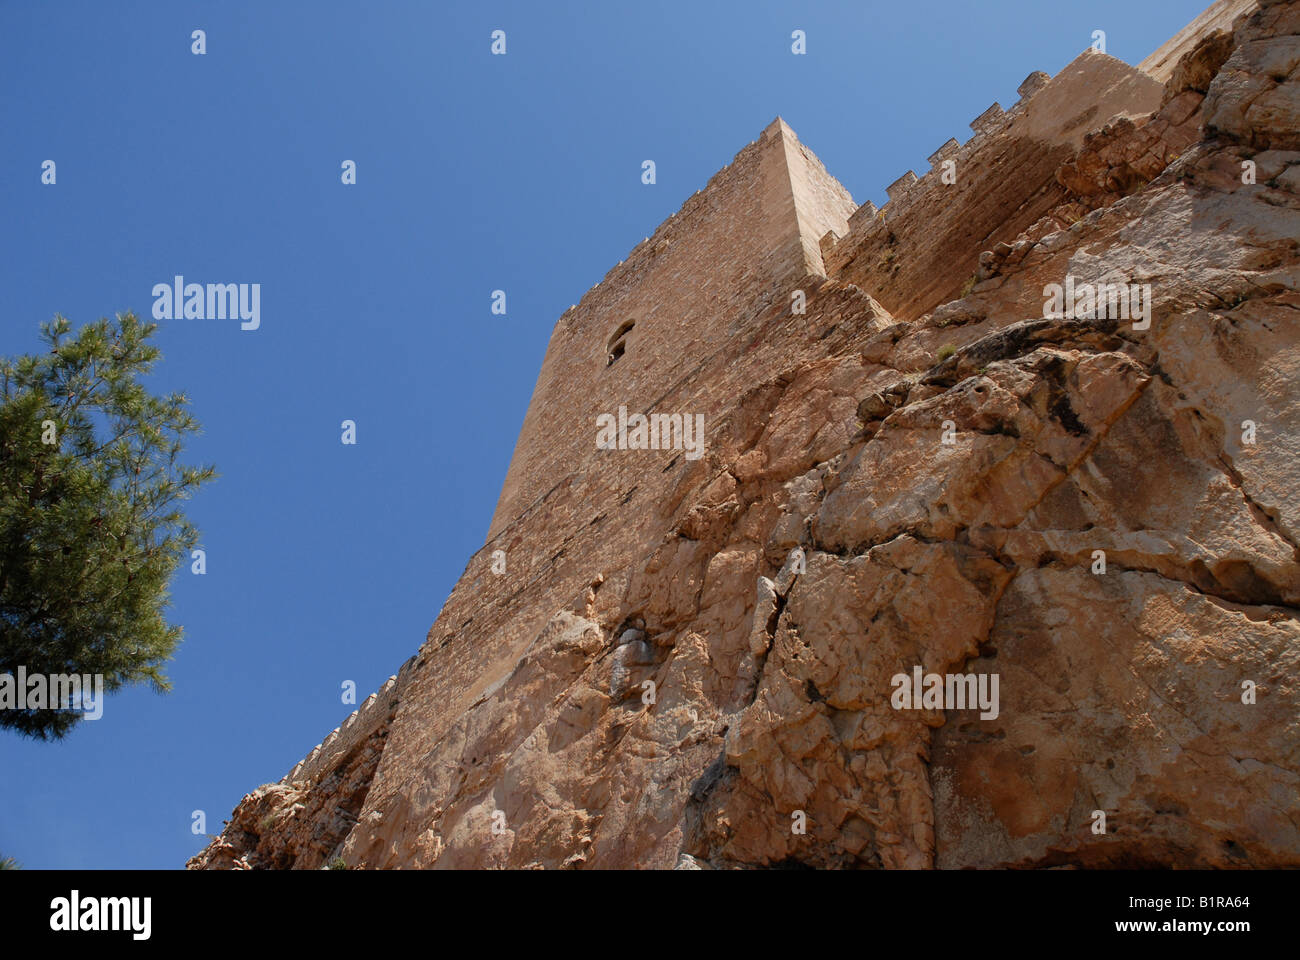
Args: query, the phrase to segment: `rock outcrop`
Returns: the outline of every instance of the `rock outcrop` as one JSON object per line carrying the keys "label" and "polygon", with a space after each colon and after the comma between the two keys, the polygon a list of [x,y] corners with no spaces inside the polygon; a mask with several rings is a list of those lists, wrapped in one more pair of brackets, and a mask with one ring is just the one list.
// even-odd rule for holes
{"label": "rock outcrop", "polygon": [[[1100,54],[1086,54],[1055,78],[1031,75],[1016,110],[982,121],[970,144],[941,148],[930,175],[901,184],[884,210],[851,208],[780,120],[680,215],[721,217],[717,196],[746,196],[737,169],[776,198],[784,181],[794,209],[759,203],[755,231],[790,253],[749,274],[732,263],[707,298],[734,282],[751,299],[721,311],[721,334],[670,335],[688,361],[671,382],[655,375],[651,322],[640,316],[616,370],[648,409],[704,411],[708,441],[699,460],[677,451],[591,451],[583,468],[507,484],[534,499],[498,519],[418,653],[345,749],[245,798],[222,836],[189,863],[192,868],[317,868],[336,858],[365,868],[1102,867],[1267,867],[1300,865],[1300,110],[1300,1],[1217,4],[1201,35],[1182,35],[1156,81]],[[897,677],[918,674],[987,679],[995,703],[899,702]],[[696,236],[674,219],[627,261],[643,285]],[[1053,304],[1052,289],[1118,284],[1103,309]],[[1095,70],[1111,79],[1101,99],[1080,101]],[[552,348],[587,316],[582,306],[560,320]],[[613,271],[599,297],[628,302]],[[956,184],[938,178],[943,159],[958,157]],[[605,368],[605,336],[590,348]]]}

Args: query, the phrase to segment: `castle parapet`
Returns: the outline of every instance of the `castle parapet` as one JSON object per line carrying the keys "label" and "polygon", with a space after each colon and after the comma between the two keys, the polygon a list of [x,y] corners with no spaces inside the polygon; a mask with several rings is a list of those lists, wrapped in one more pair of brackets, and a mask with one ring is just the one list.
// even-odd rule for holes
{"label": "castle parapet", "polygon": [[941,165],[944,161],[953,157],[959,152],[961,146],[955,138],[950,138],[937,150],[929,156],[928,161],[933,169]]}
{"label": "castle parapet", "polygon": [[1004,111],[998,102],[994,102],[990,107],[970,122],[969,126],[976,135],[986,135],[996,130],[1002,123],[1004,119]]}
{"label": "castle parapet", "polygon": [[892,203],[907,194],[918,181],[918,179],[913,171],[909,169],[904,175],[900,177],[887,187],[887,193]]}
{"label": "castle parapet", "polygon": [[1020,98],[1019,103],[1023,103],[1032,97],[1036,92],[1044,87],[1051,79],[1050,75],[1042,71],[1034,71],[1027,76],[1018,87],[1017,92]]}
{"label": "castle parapet", "polygon": [[[1007,242],[1065,200],[1065,189],[1056,181],[1056,170],[1080,148],[1083,136],[1118,114],[1140,115],[1158,109],[1163,88],[1147,75],[1115,58],[1087,51],[1052,78],[1041,70],[1030,73],[1018,88],[1019,100],[1006,112],[997,101],[969,123],[973,134],[963,145],[952,137],[929,156],[930,169],[920,179],[910,170],[887,187],[889,202],[879,209],[865,203],[848,218],[848,234],[822,238],[822,258],[829,276],[865,289],[898,319],[914,319],[959,295],[963,282],[975,272],[980,252],[1000,240]],[[1091,125],[1080,124],[1075,118],[1089,110]]]}
{"label": "castle parapet", "polygon": [[305,782],[317,782],[332,771],[354,748],[383,726],[400,699],[399,693],[409,680],[417,656],[413,655],[404,662],[397,674],[389,677],[377,692],[371,694],[333,731],[287,774],[281,779],[280,783]]}
{"label": "castle parapet", "polygon": [[863,229],[869,225],[877,218],[879,211],[874,203],[867,201],[857,208],[849,218],[848,223],[850,233]]}

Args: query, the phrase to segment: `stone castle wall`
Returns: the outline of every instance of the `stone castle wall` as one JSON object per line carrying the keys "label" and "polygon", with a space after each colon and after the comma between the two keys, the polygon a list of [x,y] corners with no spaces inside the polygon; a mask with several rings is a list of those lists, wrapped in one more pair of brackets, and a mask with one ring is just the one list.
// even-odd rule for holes
{"label": "stone castle wall", "polygon": [[[779,118],[642,243],[560,318],[555,327],[519,437],[489,534],[489,539],[565,477],[581,470],[597,469],[609,474],[638,470],[634,458],[603,455],[595,449],[595,418],[625,405],[629,412],[709,413],[697,408],[664,407],[663,394],[722,345],[756,312],[772,304],[786,281],[823,272],[817,240],[827,229],[842,229],[855,204]],[[624,340],[626,354],[612,365],[606,365],[612,336],[628,323],[634,324]],[[628,484],[614,475],[611,488],[625,488]]]}
{"label": "stone castle wall", "polygon": [[416,658],[412,656],[404,663],[397,674],[389,677],[379,690],[369,695],[364,702],[287,774],[280,780],[280,784],[301,783],[317,783],[340,763],[355,748],[388,722],[404,688]]}
{"label": "stone castle wall", "polygon": [[[1014,238],[1066,199],[1067,192],[1056,180],[1056,169],[1079,149],[1084,134],[1115,115],[1142,115],[1160,107],[1161,85],[1122,61],[1088,50],[1051,79],[1043,72],[1031,73],[1019,87],[1020,100],[1006,112],[996,102],[969,124],[975,133],[964,145],[951,138],[930,156],[931,169],[919,178],[910,170],[888,187],[889,201],[880,209],[867,202],[849,218],[849,235],[825,234],[820,241],[828,275],[866,289],[899,319],[914,320],[962,294],[962,283],[975,274],[979,253]],[[944,162],[954,161],[955,183],[943,183]]]}

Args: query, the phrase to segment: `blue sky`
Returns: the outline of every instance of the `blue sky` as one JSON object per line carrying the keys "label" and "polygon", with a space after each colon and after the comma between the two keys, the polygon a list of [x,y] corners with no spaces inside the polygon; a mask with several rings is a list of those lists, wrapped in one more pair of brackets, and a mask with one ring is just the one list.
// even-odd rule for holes
{"label": "blue sky", "polygon": [[[188,392],[205,433],[190,446],[190,460],[215,463],[222,476],[189,506],[207,554],[207,575],[177,574],[171,616],[187,633],[169,670],[172,694],[129,689],[107,699],[103,716],[59,743],[36,743],[0,730],[0,852],[34,868],[178,868],[207,841],[191,832],[191,811],[204,810],[212,834],[246,791],[280,777],[354,708],[340,702],[340,683],[352,679],[364,698],[416,650],[471,554],[482,544],[554,320],[779,114],[859,201],[885,202],[885,187],[950,137],[969,138],[968,123],[996,99],[1007,107],[1032,69],[1056,73],[1104,29],[1109,53],[1135,64],[1194,17],[1209,0],[896,4],[869,2],[496,3],[382,2],[52,2],[0,4],[0,209],[4,214],[0,354],[36,349],[39,323],[61,312],[76,326],[129,309],[148,316],[153,285],[182,273],[188,281],[261,283],[261,329],[244,332],[234,320],[164,320],[156,340],[165,355],[150,386]],[[492,30],[506,30],[507,55],[489,54]],[[507,291],[507,315],[490,313],[492,290]],[[357,445],[339,442],[343,419],[357,422]],[[807,55],[791,55],[792,30],[807,32]],[[342,161],[356,161],[357,185],[340,184]],[[40,184],[42,161],[57,162],[57,184]],[[191,54],[192,30],[206,30],[207,54]],[[657,184],[640,183],[642,160],[656,161]]]}

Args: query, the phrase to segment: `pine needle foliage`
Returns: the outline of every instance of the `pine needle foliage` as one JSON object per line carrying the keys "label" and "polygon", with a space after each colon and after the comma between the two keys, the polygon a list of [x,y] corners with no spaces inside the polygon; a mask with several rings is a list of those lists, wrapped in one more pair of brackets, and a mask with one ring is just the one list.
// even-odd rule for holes
{"label": "pine needle foliage", "polygon": [[[167,623],[168,586],[176,569],[198,540],[179,505],[216,474],[212,466],[186,466],[179,461],[186,438],[200,431],[184,394],[152,395],[142,383],[161,355],[149,339],[157,327],[128,312],[84,326],[76,335],[62,315],[41,326],[48,352],[0,359],[0,673],[14,674],[21,664],[29,674],[102,674],[105,693],[133,683],[146,683],[161,692],[171,689],[162,667],[181,640],[182,628]],[[43,740],[62,738],[82,719],[79,712],[50,709],[0,709],[0,726]]]}

